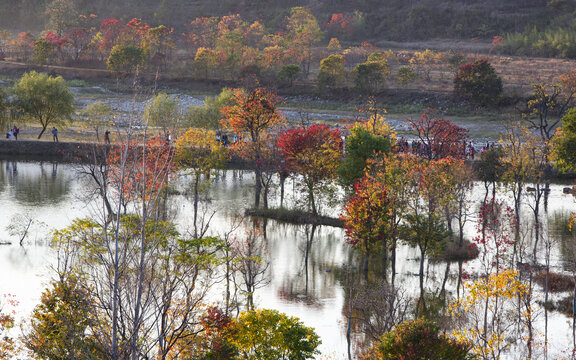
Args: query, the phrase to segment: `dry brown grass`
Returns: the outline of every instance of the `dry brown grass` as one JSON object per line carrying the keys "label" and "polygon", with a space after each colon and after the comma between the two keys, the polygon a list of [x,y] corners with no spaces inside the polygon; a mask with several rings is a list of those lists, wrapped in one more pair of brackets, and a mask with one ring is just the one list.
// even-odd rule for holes
{"label": "dry brown grass", "polygon": [[[532,91],[532,84],[539,83],[554,83],[559,76],[576,69],[576,60],[516,57],[484,54],[480,53],[465,53],[464,56],[470,61],[480,58],[486,58],[492,64],[496,71],[502,79],[505,94],[513,94],[519,96],[528,96]],[[431,80],[419,79],[405,87],[403,87],[389,80],[386,87],[411,90],[423,90],[443,92],[453,92],[453,80],[455,73],[449,70],[446,64],[433,64],[430,73]],[[398,63],[392,63],[391,68],[392,74],[397,74],[398,68],[406,64]],[[413,51],[401,51],[408,57]]]}

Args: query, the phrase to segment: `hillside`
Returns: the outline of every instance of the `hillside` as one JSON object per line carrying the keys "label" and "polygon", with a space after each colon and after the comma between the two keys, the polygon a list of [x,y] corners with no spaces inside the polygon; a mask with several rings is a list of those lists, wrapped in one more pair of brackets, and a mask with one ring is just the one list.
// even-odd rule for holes
{"label": "hillside", "polygon": [[238,13],[248,20],[260,20],[269,28],[280,28],[289,8],[296,6],[309,7],[321,23],[329,22],[333,14],[341,13],[354,21],[354,31],[349,37],[349,41],[376,40],[394,40],[399,41],[444,38],[460,39],[475,38],[489,38],[493,36],[530,29],[564,21],[562,16],[570,18],[576,6],[574,0],[511,0],[507,1],[487,0],[478,1],[470,0],[355,0],[221,0],[217,1],[199,0],[125,0],[121,1],[105,0],[0,0],[0,23],[2,27],[17,31],[31,30],[38,31],[45,29],[47,22],[45,10],[53,1],[72,1],[80,14],[95,14],[102,18],[114,17],[127,19],[138,17],[149,23],[164,24],[181,31],[191,19],[201,16],[220,16],[232,13]]}

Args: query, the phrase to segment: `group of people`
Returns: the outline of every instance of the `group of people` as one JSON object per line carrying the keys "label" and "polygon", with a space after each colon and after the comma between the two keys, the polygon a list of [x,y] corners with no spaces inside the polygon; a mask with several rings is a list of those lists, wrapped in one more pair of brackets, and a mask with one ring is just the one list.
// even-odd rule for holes
{"label": "group of people", "polygon": [[14,137],[15,140],[17,140],[19,132],[19,129],[15,124],[12,129],[11,129],[6,133],[6,137],[7,139],[11,139],[11,137]]}
{"label": "group of people", "polygon": [[[20,130],[15,124],[12,129],[9,130],[6,134],[6,139],[11,139],[13,136],[16,141],[18,139],[18,135],[20,131]],[[53,139],[53,142],[59,142],[58,135],[58,129],[54,126],[53,126],[51,131]],[[104,141],[106,144],[110,144],[110,131],[108,130],[107,129],[104,135]]]}
{"label": "group of people", "polygon": [[[398,140],[397,147],[398,152],[410,152],[417,155],[425,155],[428,149],[427,144],[415,139],[411,143],[407,140],[402,137]],[[463,143],[461,150],[463,151],[463,155],[464,159],[474,160],[477,151],[476,148],[472,142],[467,143],[469,144]],[[481,148],[480,152],[483,153],[489,150],[494,149],[495,145],[492,141],[492,143],[488,142],[486,145]]]}
{"label": "group of people", "polygon": [[227,134],[222,134],[224,135],[217,134],[216,137],[216,141],[220,143],[224,146],[226,146],[229,144],[233,144],[237,142],[238,140],[238,136],[235,134],[234,134],[232,142],[229,139]]}
{"label": "group of people", "polygon": [[427,144],[423,142],[415,140],[413,140],[411,144],[405,139],[402,136],[398,141],[397,145],[399,153],[400,152],[411,152],[417,155],[422,155],[426,154],[427,150]]}

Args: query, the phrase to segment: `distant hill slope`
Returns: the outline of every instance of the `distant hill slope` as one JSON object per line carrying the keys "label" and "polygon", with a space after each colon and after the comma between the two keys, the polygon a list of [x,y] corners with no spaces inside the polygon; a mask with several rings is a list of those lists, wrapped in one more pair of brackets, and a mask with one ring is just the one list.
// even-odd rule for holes
{"label": "distant hill slope", "polygon": [[[321,23],[328,22],[334,13],[351,14],[355,11],[359,11],[363,18],[362,29],[356,32],[352,40],[357,41],[364,39],[407,40],[422,40],[440,38],[468,38],[475,37],[486,38],[515,31],[520,31],[537,26],[541,27],[559,19],[573,15],[576,0],[355,0],[120,0],[72,0],[83,14],[96,14],[103,18],[112,17],[128,19],[139,17],[151,24],[164,24],[180,30],[195,17],[204,16],[220,16],[238,12],[247,20],[259,20],[270,28],[279,28],[289,9],[295,6],[309,7]],[[19,31],[28,30],[42,31],[48,19],[43,11],[54,0],[0,0],[0,27]]]}

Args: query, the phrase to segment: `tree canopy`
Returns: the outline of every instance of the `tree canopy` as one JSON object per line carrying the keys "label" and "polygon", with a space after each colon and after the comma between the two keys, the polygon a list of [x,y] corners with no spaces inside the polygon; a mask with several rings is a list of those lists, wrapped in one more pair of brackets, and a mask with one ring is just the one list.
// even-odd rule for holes
{"label": "tree canopy", "polygon": [[412,321],[407,321],[399,325],[392,331],[383,335],[380,349],[383,360],[400,360],[404,359],[419,360],[435,359],[452,360],[462,360],[473,359],[473,356],[469,354],[471,348],[467,343],[458,341],[440,333],[439,327],[434,323],[428,320],[421,319],[417,319]]}
{"label": "tree canopy", "polygon": [[465,98],[474,103],[482,105],[486,105],[495,104],[499,99],[502,93],[502,81],[493,67],[489,64],[487,59],[478,59],[471,63],[464,64],[459,67],[458,72],[454,80],[454,89],[455,95]]}
{"label": "tree canopy", "polygon": [[303,360],[312,358],[319,353],[317,349],[321,342],[319,338],[312,329],[303,325],[298,318],[288,316],[275,310],[264,309],[242,313],[232,326],[235,332],[232,342],[237,348],[239,353],[237,359],[264,360],[276,359],[295,360]]}
{"label": "tree canopy", "polygon": [[556,167],[564,171],[576,171],[576,109],[570,109],[562,119],[562,127],[558,129],[557,133],[553,140],[552,154]]}
{"label": "tree canopy", "polygon": [[39,121],[42,127],[38,138],[39,140],[49,125],[60,126],[65,125],[71,118],[74,113],[74,98],[72,94],[69,90],[64,79],[61,76],[55,77],[33,71],[23,75],[21,79],[16,83],[13,89],[15,97],[13,104],[16,111],[26,119]]}
{"label": "tree canopy", "polygon": [[368,160],[375,157],[380,153],[387,154],[390,150],[390,139],[383,136],[373,134],[364,127],[357,125],[350,129],[351,134],[346,139],[346,156],[338,171],[343,184],[350,186],[364,175],[365,168]]}

